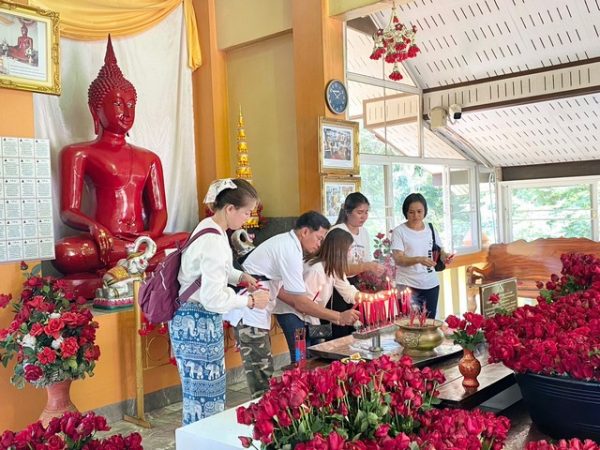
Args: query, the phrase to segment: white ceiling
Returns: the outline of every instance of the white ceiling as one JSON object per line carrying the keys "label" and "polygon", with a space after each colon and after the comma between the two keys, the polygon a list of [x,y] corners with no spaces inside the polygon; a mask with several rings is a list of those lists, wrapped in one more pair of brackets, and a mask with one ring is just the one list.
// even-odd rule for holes
{"label": "white ceiling", "polygon": [[[419,55],[405,63],[407,72],[414,75],[415,84],[424,89],[440,87],[535,69],[600,57],[600,0],[419,0],[397,6],[400,22],[418,25],[417,43],[421,49]],[[600,93],[507,107],[465,112],[462,118],[440,132],[450,138],[472,146],[495,166],[501,167],[600,159]],[[391,70],[391,66],[378,62],[367,62],[372,46],[369,36],[362,35],[366,42],[360,42],[357,38],[348,48],[348,70],[371,75]],[[371,16],[378,26],[388,25],[391,7]],[[359,61],[351,62],[352,46],[369,48]]]}
{"label": "white ceiling", "polygon": [[[593,58],[600,55],[600,4],[598,0],[420,0],[397,6],[400,22],[414,24],[418,26],[417,39],[422,53],[405,63],[418,79],[418,84],[424,89],[480,79]],[[388,24],[392,8],[374,14],[374,20],[380,26]]]}

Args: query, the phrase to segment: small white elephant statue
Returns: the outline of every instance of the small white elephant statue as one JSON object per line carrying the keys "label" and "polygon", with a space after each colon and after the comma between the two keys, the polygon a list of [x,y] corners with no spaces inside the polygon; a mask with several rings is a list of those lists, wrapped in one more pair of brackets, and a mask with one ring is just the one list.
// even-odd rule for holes
{"label": "small white elephant statue", "polygon": [[[150,260],[156,252],[157,247],[154,241],[150,238],[146,236],[140,236],[135,242],[127,257],[119,260],[115,266],[107,271],[103,277],[103,286],[97,290],[94,302],[94,306],[102,309],[112,309],[130,306],[133,302],[133,281],[136,279],[141,279],[142,275],[147,268]],[[145,244],[145,248],[142,252],[140,248]]]}

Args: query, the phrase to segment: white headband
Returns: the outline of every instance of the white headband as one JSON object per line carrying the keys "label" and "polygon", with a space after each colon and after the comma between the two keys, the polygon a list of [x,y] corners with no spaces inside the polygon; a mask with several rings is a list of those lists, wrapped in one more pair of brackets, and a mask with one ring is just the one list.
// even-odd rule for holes
{"label": "white headband", "polygon": [[226,189],[236,189],[237,185],[229,178],[225,179],[221,179],[213,181],[209,187],[204,200],[204,204],[211,204],[215,202],[217,197],[219,193]]}

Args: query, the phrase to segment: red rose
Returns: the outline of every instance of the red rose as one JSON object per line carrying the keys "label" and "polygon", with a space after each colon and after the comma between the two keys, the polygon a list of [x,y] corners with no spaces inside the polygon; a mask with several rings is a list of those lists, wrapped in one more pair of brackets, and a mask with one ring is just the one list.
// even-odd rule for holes
{"label": "red rose", "polygon": [[489,295],[489,301],[490,303],[495,305],[499,303],[500,301],[500,296],[496,293]]}
{"label": "red rose", "polygon": [[375,433],[375,436],[380,439],[383,438],[388,435],[389,429],[390,429],[390,425],[388,424],[382,424],[376,429]]}
{"label": "red rose", "polygon": [[39,323],[34,323],[31,328],[29,332],[29,334],[36,337],[42,334],[44,330],[43,326]]}
{"label": "red rose", "polygon": [[42,351],[38,353],[38,359],[42,365],[45,365],[53,363],[56,361],[56,356],[57,356],[55,351],[49,347],[45,347]]}
{"label": "red rose", "polygon": [[10,333],[8,329],[0,329],[0,341],[4,341],[9,334]]}
{"label": "red rose", "polygon": [[26,381],[30,382],[34,382],[38,380],[43,376],[43,372],[41,368],[35,365],[29,364],[25,366],[24,371],[24,377]]}
{"label": "red rose", "polygon": [[453,315],[449,315],[446,319],[446,322],[450,328],[455,329],[456,329],[459,327],[460,323],[460,319],[457,317]]}
{"label": "red rose", "polygon": [[12,445],[14,441],[15,433],[9,430],[7,430],[1,435],[0,440],[0,447],[7,448],[8,448]]}
{"label": "red rose", "polygon": [[244,449],[245,448],[249,448],[252,446],[252,442],[253,442],[252,438],[244,436],[238,436],[238,440],[239,438]]}
{"label": "red rose", "polygon": [[0,294],[0,308],[4,308],[5,307],[9,304],[12,299],[12,294]]}
{"label": "red rose", "polygon": [[65,444],[63,440],[58,436],[56,435],[51,435],[46,442],[46,443],[48,450],[61,450],[65,448]]}
{"label": "red rose", "polygon": [[62,357],[65,358],[69,358],[72,356],[76,355],[79,349],[79,345],[75,337],[71,337],[64,339],[61,345]]}
{"label": "red rose", "polygon": [[385,236],[385,234],[380,232],[380,234],[379,232],[376,236],[376,238],[380,240],[384,238]]}
{"label": "red rose", "polygon": [[64,327],[64,323],[61,318],[57,318],[55,319],[50,319],[49,323],[44,327],[44,332],[49,336],[55,337],[53,338],[57,340],[60,336],[61,332]]}
{"label": "red rose", "polygon": [[239,424],[250,425],[251,425],[252,421],[252,416],[247,408],[241,406],[236,409],[237,420]]}

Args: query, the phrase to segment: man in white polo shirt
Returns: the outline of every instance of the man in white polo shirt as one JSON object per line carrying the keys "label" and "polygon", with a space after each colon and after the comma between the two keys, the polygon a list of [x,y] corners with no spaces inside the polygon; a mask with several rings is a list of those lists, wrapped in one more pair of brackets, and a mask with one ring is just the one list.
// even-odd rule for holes
{"label": "man in white polo shirt", "polygon": [[341,313],[320,306],[307,296],[303,278],[303,261],[304,253],[313,253],[318,250],[330,226],[329,221],[322,215],[314,211],[310,211],[301,215],[297,220],[293,230],[271,237],[257,247],[243,263],[244,270],[248,273],[268,278],[261,284],[270,291],[271,300],[267,308],[260,310],[245,308],[234,310],[224,315],[224,320],[228,320],[235,328],[249,388],[254,399],[260,396],[268,389],[269,380],[273,373],[273,365],[269,332],[271,325],[271,316],[277,300],[285,302],[299,312],[341,324],[353,324],[358,318],[358,314],[353,310]]}

